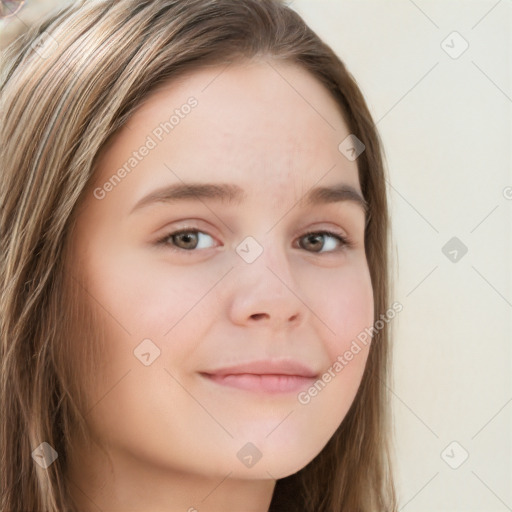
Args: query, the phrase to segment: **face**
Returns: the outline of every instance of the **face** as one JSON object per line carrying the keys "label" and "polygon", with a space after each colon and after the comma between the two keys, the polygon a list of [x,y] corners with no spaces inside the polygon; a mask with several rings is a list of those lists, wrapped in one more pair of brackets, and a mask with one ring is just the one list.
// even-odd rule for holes
{"label": "face", "polygon": [[[248,479],[282,478],[300,470],[319,453],[342,422],[356,394],[367,359],[369,345],[351,349],[357,335],[373,324],[373,293],[364,247],[365,213],[355,196],[361,193],[356,162],[346,158],[337,147],[350,133],[335,102],[319,82],[296,65],[261,61],[197,71],[164,86],[150,96],[101,154],[93,185],[79,217],[73,247],[92,302],[103,319],[106,339],[94,389],[89,390],[92,409],[87,417],[92,431],[119,458],[179,472]],[[308,202],[309,194],[317,187],[352,187],[352,194],[317,194]],[[218,185],[208,194],[207,188],[183,189],[183,185]]]}

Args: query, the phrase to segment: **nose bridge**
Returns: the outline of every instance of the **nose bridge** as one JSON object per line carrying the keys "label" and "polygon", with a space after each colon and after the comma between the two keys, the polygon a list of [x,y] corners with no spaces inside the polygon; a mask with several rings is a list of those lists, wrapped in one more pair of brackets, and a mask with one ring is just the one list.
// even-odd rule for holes
{"label": "nose bridge", "polygon": [[273,283],[279,283],[278,288],[284,287],[286,282],[287,286],[292,286],[293,277],[286,249],[287,245],[278,235],[278,229],[272,229],[265,232],[260,232],[255,235],[249,235],[238,245],[236,251],[238,255],[242,260],[241,266],[250,274],[254,271],[258,280],[265,279],[268,285],[275,286]]}
{"label": "nose bridge", "polygon": [[281,329],[302,324],[309,315],[298,286],[298,276],[295,272],[290,256],[291,242],[283,232],[283,225],[276,221],[277,217],[267,210],[260,218],[254,219],[249,229],[245,232],[245,236],[235,247],[237,261],[236,266],[236,273],[229,289],[230,297],[228,301],[229,315],[233,323],[246,327],[252,324],[266,325],[277,332]]}
{"label": "nose bridge", "polygon": [[270,232],[247,236],[235,249],[242,261],[238,264],[237,274],[233,298],[232,310],[233,320],[237,323],[265,320],[277,326],[299,318],[303,307],[299,292],[296,288],[296,282],[286,252],[286,244],[281,240],[277,230],[270,230]]}

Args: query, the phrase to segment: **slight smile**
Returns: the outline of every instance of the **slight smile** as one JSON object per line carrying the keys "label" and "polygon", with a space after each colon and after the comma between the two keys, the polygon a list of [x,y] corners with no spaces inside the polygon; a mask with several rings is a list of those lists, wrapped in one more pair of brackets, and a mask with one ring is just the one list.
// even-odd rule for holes
{"label": "slight smile", "polygon": [[199,372],[201,376],[217,384],[255,392],[278,393],[296,392],[310,385],[314,381],[318,374],[306,365],[297,361],[287,359],[278,361],[274,360],[262,360],[210,371]]}

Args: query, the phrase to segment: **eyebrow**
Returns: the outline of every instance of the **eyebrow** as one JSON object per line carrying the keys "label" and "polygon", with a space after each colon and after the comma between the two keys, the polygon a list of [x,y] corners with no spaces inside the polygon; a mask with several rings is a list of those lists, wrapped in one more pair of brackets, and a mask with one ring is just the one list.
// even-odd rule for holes
{"label": "eyebrow", "polygon": [[[139,200],[132,209],[130,213],[156,203],[174,203],[189,200],[211,200],[219,202],[226,202],[232,204],[239,204],[248,197],[244,190],[237,185],[220,183],[180,183],[156,189]],[[356,189],[350,185],[341,183],[333,186],[317,187],[311,190],[299,203],[309,206],[342,202],[350,202],[359,206],[366,214],[368,210],[368,203]]]}

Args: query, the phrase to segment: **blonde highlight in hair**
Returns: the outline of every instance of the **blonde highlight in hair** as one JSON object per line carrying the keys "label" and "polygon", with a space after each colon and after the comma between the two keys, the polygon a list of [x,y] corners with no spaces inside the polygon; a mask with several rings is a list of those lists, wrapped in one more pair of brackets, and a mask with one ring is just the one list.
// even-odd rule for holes
{"label": "blonde highlight in hair", "polygon": [[[1,443],[1,511],[8,512],[23,510],[54,512],[77,510],[71,495],[72,482],[65,475],[76,438],[94,442],[85,421],[90,407],[83,390],[91,389],[105,339],[99,306],[87,291],[87,283],[79,273],[73,241],[74,226],[84,198],[91,192],[97,157],[146,97],[160,86],[202,67],[233,64],[262,57],[298,64],[321,82],[337,102],[349,128],[367,147],[357,160],[361,189],[370,207],[364,239],[374,294],[375,320],[388,309],[390,300],[389,254],[390,234],[382,144],[362,94],[345,66],[292,9],[279,0],[86,0],[67,6],[15,41],[2,56],[2,76],[0,82],[0,209],[0,261]],[[361,385],[345,419],[319,455],[303,469],[277,482],[270,511],[339,512],[346,509],[354,512],[397,511],[392,473],[391,420],[387,382],[390,374],[390,327],[388,323],[374,335]],[[54,463],[45,470],[34,463],[31,453],[44,441],[59,453]],[[58,44],[44,60],[31,45],[46,33]]]}

